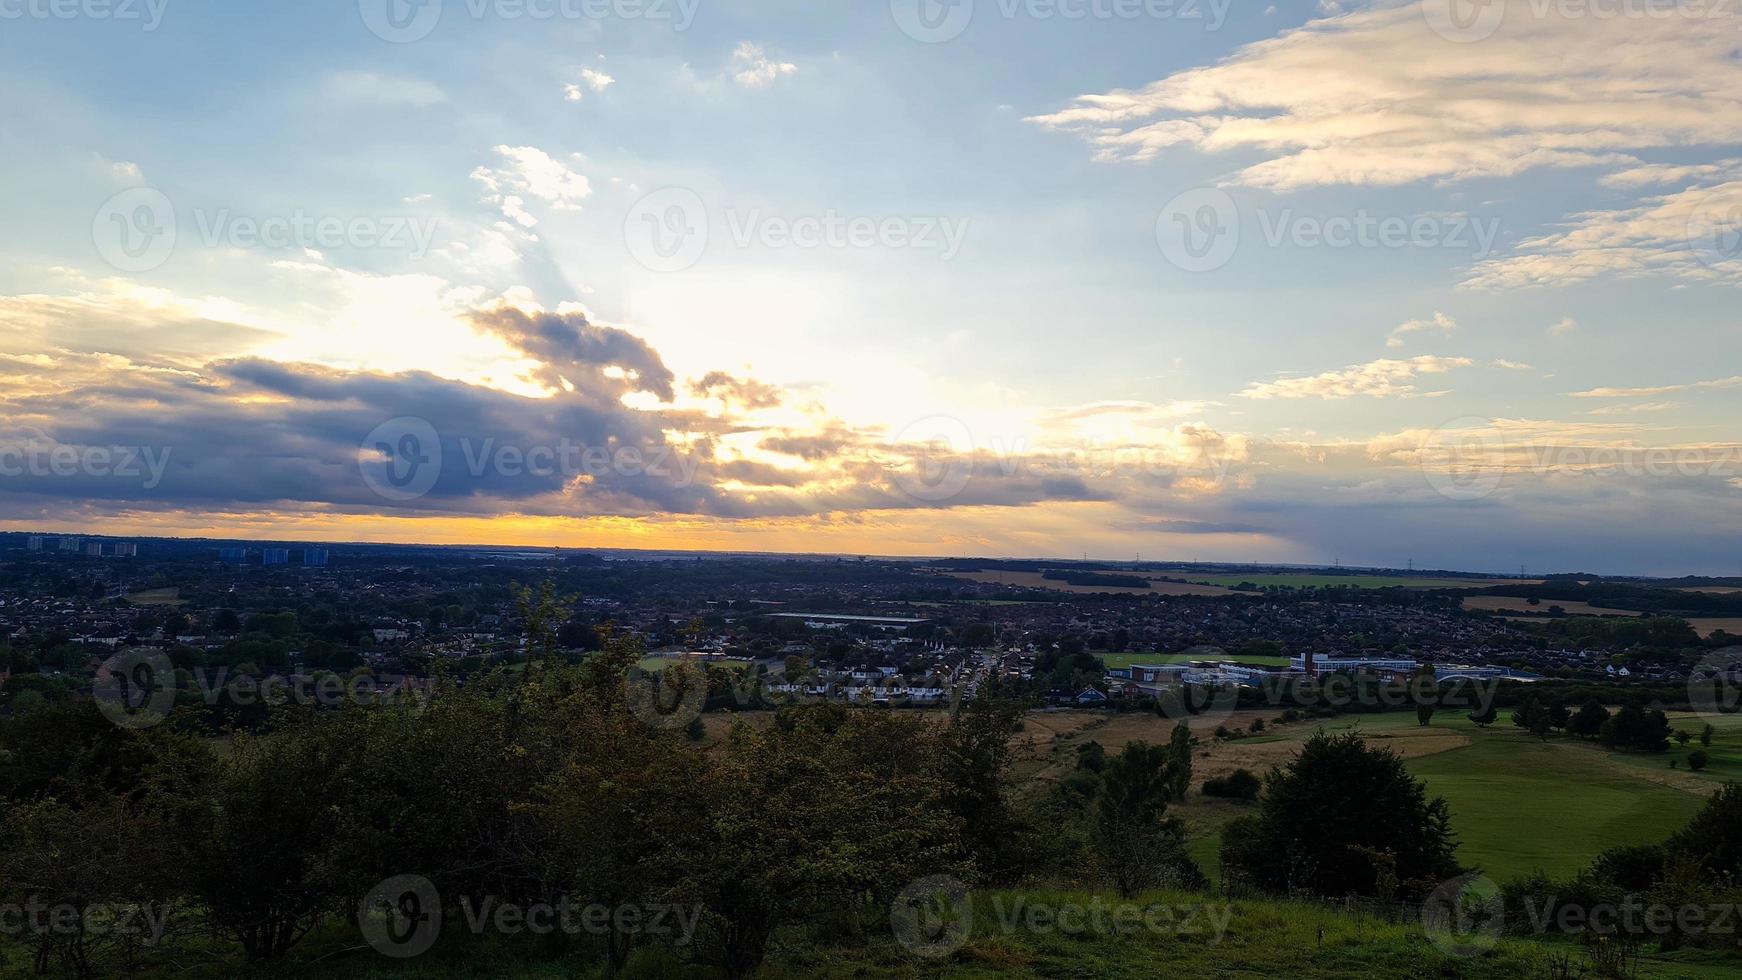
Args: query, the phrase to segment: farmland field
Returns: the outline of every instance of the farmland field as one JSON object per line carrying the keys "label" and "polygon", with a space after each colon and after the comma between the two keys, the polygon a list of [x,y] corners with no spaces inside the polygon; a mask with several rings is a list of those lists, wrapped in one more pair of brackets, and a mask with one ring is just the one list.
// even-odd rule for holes
{"label": "farmland field", "polygon": [[1200,575],[1182,573],[1176,576],[1194,582],[1231,587],[1247,582],[1261,587],[1320,588],[1349,586],[1364,588],[1400,587],[1425,589],[1446,588],[1482,588],[1497,585],[1537,584],[1533,581],[1462,578],[1440,578],[1409,576],[1303,573],[1267,573]]}
{"label": "farmland field", "polygon": [[1466,610],[1488,612],[1505,612],[1535,614],[1547,619],[1550,607],[1560,607],[1567,615],[1635,617],[1642,616],[1640,612],[1631,610],[1593,606],[1582,601],[1544,599],[1537,605],[1530,605],[1528,599],[1508,596],[1472,596],[1463,599],[1462,604]]}
{"label": "farmland field", "polygon": [[1690,624],[1702,638],[1709,637],[1716,631],[1721,629],[1731,634],[1742,635],[1742,617],[1729,617],[1727,618],[1694,618],[1687,620]]}

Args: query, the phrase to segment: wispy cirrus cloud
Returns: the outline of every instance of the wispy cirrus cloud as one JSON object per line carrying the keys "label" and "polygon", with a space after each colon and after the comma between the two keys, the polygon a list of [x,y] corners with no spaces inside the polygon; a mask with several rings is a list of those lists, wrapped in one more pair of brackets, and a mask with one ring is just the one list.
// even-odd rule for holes
{"label": "wispy cirrus cloud", "polygon": [[1387,346],[1394,349],[1404,347],[1404,339],[1408,334],[1435,331],[1444,336],[1449,336],[1456,331],[1458,326],[1455,320],[1441,312],[1436,311],[1431,318],[1408,321],[1394,328],[1387,340]]}
{"label": "wispy cirrus cloud", "polygon": [[1604,278],[1613,279],[1658,276],[1695,282],[1742,282],[1742,225],[1735,216],[1742,215],[1742,180],[1689,188],[1646,198],[1635,207],[1575,214],[1568,228],[1520,242],[1516,254],[1484,260],[1473,268],[1463,284],[1472,288],[1496,290],[1536,286],[1558,286]]}
{"label": "wispy cirrus cloud", "polygon": [[1152,160],[1173,146],[1264,158],[1232,173],[1233,183],[1284,190],[1315,185],[1393,185],[1419,181],[1511,176],[1533,169],[1636,164],[1634,153],[1653,148],[1742,142],[1742,62],[1737,59],[1732,18],[1538,16],[1527,0],[1506,0],[1498,31],[1478,44],[1453,44],[1431,31],[1420,4],[1391,5],[1318,19],[1280,36],[1244,45],[1217,65],[1177,72],[1142,87],[1081,95],[1069,108],[1029,118],[1035,125],[1080,134],[1103,160]]}
{"label": "wispy cirrus cloud", "polygon": [[1679,392],[1736,387],[1742,384],[1742,375],[1725,378],[1670,385],[1639,387],[1600,387],[1582,391],[1569,393],[1572,397],[1583,398],[1617,398],[1650,397]]}

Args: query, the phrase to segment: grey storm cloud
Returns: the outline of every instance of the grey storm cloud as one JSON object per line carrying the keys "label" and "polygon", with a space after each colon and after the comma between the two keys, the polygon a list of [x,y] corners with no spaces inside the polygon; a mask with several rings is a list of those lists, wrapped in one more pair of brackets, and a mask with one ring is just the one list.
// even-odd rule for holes
{"label": "grey storm cloud", "polygon": [[[973,478],[949,500],[918,499],[904,491],[879,439],[835,422],[819,433],[771,432],[761,445],[807,463],[803,469],[716,457],[719,437],[757,431],[730,418],[671,407],[630,408],[622,396],[643,391],[670,400],[676,381],[655,350],[627,331],[592,324],[579,314],[555,315],[500,308],[474,314],[473,322],[537,361],[550,395],[531,397],[421,372],[384,373],[251,358],[218,360],[197,369],[138,360],[119,368],[95,355],[70,355],[46,381],[39,365],[33,381],[0,395],[0,469],[22,451],[46,461],[58,455],[76,466],[27,465],[0,480],[0,516],[105,506],[113,510],[315,509],[346,513],[418,513],[481,516],[512,513],[564,516],[688,514],[733,519],[819,516],[854,511],[966,506],[1023,506],[1051,500],[1105,500],[1110,493],[1075,474],[1004,465],[996,459],[972,460]],[[418,455],[440,463],[415,495],[384,495],[367,468],[399,444],[407,419],[435,442],[417,442]],[[691,386],[729,394],[728,406],[746,406],[779,394],[771,385],[713,372]],[[137,476],[90,461],[113,451],[148,455]],[[692,434],[681,446],[668,439],[672,431]]]}
{"label": "grey storm cloud", "polygon": [[[622,329],[593,324],[582,313],[528,313],[512,306],[473,312],[471,319],[476,328],[500,337],[512,347],[543,365],[540,375],[552,388],[562,387],[557,382],[565,380],[577,390],[607,392],[620,389],[650,392],[666,402],[672,402],[674,377],[657,353],[639,338]],[[607,367],[616,367],[629,375],[626,379],[614,378],[604,372]]]}

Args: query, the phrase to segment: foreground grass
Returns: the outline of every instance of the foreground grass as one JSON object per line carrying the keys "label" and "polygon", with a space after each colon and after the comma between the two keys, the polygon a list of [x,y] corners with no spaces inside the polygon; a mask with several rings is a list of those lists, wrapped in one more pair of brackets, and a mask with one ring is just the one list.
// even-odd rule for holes
{"label": "foreground grass", "polygon": [[[1583,956],[1577,944],[1503,940],[1486,954],[1464,959],[1431,939],[1414,915],[1394,924],[1314,905],[1277,901],[1226,901],[1195,893],[1155,892],[1127,903],[1137,909],[1169,909],[1166,927],[1131,930],[1036,928],[1026,924],[1033,909],[1112,907],[1122,903],[1112,895],[1090,892],[1008,891],[975,894],[966,941],[955,951],[937,958],[917,957],[880,926],[855,943],[792,931],[779,936],[758,978],[1045,977],[1151,978],[1155,976],[1341,978],[1433,977],[1507,980],[1547,978],[1550,960],[1567,956],[1577,965]],[[449,936],[423,956],[396,961],[359,947],[355,936],[336,925],[304,943],[292,960],[269,971],[201,957],[186,958],[145,977],[321,976],[358,980],[463,977],[565,978],[603,976],[595,949],[558,949],[532,938]],[[1668,980],[1742,976],[1742,958],[1706,952],[1643,958],[1639,976]],[[652,948],[637,952],[623,978],[713,978],[721,973],[687,963],[670,949]]]}

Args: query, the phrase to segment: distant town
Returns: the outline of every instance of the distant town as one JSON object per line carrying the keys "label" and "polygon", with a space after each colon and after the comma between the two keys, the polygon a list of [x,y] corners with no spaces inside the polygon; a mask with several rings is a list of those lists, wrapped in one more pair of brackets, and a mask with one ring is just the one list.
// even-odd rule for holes
{"label": "distant town", "polygon": [[756,707],[769,697],[857,699],[875,704],[933,705],[969,693],[990,674],[1021,682],[1054,707],[1101,707],[1146,701],[1183,686],[1247,690],[1340,673],[1402,683],[1428,669],[1440,681],[1683,683],[1706,654],[1742,641],[1742,580],[1617,579],[1578,574],[1506,579],[1455,572],[1074,561],[935,559],[238,542],[16,534],[0,537],[0,632],[6,643],[4,712],[89,693],[105,660],[129,648],[160,651],[177,666],[304,680],[335,673],[385,688],[444,675],[461,678],[527,658],[520,590],[545,582],[569,603],[555,634],[564,654],[579,661],[613,635],[639,640],[648,672],[683,662],[755,672],[756,689],[715,678],[709,709]]}

